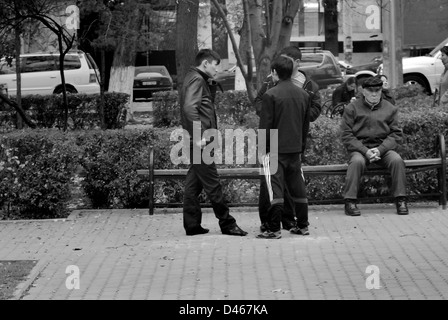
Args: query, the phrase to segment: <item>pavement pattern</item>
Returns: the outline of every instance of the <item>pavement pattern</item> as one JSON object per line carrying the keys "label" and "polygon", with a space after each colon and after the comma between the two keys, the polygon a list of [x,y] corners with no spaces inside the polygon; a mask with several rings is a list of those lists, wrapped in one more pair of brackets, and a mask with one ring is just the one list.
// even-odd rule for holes
{"label": "pavement pattern", "polygon": [[[256,239],[259,229],[258,213],[253,209],[234,209],[230,211],[242,229],[250,233],[245,237],[221,235],[215,215],[208,209],[204,210],[202,226],[211,229],[207,235],[186,236],[183,229],[181,209],[159,210],[151,217],[146,210],[75,210],[67,219],[30,221],[0,221],[0,260],[38,260],[29,278],[17,288],[14,299],[33,300],[248,300],[371,300],[448,299],[448,210],[444,210],[435,203],[410,204],[410,216],[398,216],[393,205],[360,205],[362,217],[345,217],[342,205],[310,207],[310,236],[296,236],[284,230],[280,240],[266,240]],[[79,270],[79,282],[73,280],[78,274]]]}

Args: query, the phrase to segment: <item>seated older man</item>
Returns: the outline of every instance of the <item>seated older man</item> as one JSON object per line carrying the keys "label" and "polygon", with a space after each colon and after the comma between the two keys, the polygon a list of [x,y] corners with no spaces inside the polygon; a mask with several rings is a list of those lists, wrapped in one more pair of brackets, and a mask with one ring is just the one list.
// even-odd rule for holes
{"label": "seated older man", "polygon": [[392,193],[396,200],[397,214],[402,215],[408,215],[408,211],[406,195],[406,185],[405,164],[400,155],[395,151],[402,138],[402,131],[398,123],[398,108],[382,98],[382,80],[376,76],[366,80],[362,86],[363,97],[352,102],[346,107],[341,124],[342,141],[348,152],[350,157],[344,189],[345,209],[345,214],[349,216],[360,216],[360,211],[357,206],[358,191],[362,175],[371,163],[376,163],[388,169],[392,177]]}

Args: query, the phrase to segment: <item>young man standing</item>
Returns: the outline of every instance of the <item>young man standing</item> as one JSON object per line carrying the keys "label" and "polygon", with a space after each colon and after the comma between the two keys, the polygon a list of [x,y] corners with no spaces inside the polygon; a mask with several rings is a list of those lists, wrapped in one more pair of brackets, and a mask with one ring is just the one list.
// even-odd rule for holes
{"label": "young man standing", "polygon": [[[263,162],[266,182],[269,195],[270,205],[267,216],[267,229],[256,237],[262,239],[281,239],[281,220],[284,209],[284,190],[288,189],[295,206],[297,217],[296,226],[290,230],[293,234],[308,235],[308,207],[302,208],[304,204],[308,204],[305,188],[305,183],[301,168],[301,156],[309,126],[309,121],[307,113],[310,97],[305,91],[294,84],[291,78],[294,63],[289,57],[279,56],[273,62],[271,68],[274,76],[279,78],[278,84],[263,94],[259,128],[266,130],[267,141],[266,145],[271,147],[271,139],[277,139],[278,147],[278,153],[268,149]],[[274,173],[271,168],[278,168]],[[272,165],[273,160],[277,165]]]}
{"label": "young man standing", "polygon": [[[293,46],[289,46],[282,49],[279,54],[291,59],[293,63],[293,69],[291,77],[291,81],[296,87],[304,89],[310,97],[307,113],[310,122],[314,122],[318,118],[321,113],[321,99],[319,91],[319,86],[304,73],[303,71],[299,70],[300,62],[302,58],[302,53],[299,47]],[[258,207],[259,207],[259,214],[261,225],[260,229],[263,233],[267,228],[267,216],[270,205],[268,190],[265,181],[262,176],[260,183],[260,191]],[[285,190],[285,202],[282,220],[282,225],[283,229],[288,230],[294,228],[296,224],[295,211],[295,207],[296,207],[287,190]],[[255,100],[255,108],[258,115],[260,115],[262,104],[263,95],[277,84],[277,80],[271,75],[267,77],[259,91]],[[307,204],[302,204],[302,210],[308,211]],[[305,145],[302,146],[305,150]]]}
{"label": "young man standing", "polygon": [[[201,226],[202,214],[198,197],[203,189],[205,191],[211,202],[215,215],[218,219],[221,232],[226,235],[243,236],[248,234],[238,227],[234,218],[229,213],[229,209],[225,202],[221,184],[215,163],[204,163],[202,150],[209,142],[202,138],[204,131],[211,129],[217,129],[217,120],[215,108],[213,102],[214,98],[210,89],[209,81],[216,75],[220,59],[217,53],[209,49],[201,49],[196,56],[195,67],[191,68],[184,80],[180,95],[181,117],[182,127],[189,133],[190,149],[190,166],[186,177],[184,195],[183,217],[186,234],[191,236],[210,232]],[[194,134],[196,127],[200,133]],[[200,154],[200,159],[194,156]]]}

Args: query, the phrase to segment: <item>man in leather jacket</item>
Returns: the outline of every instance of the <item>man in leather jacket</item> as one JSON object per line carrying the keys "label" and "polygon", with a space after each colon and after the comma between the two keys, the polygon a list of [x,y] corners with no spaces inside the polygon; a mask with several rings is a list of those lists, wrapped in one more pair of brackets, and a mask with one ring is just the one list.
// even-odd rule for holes
{"label": "man in leather jacket", "polygon": [[223,234],[238,236],[244,236],[248,234],[238,227],[234,218],[230,215],[228,207],[225,202],[222,188],[215,163],[205,163],[203,157],[202,150],[209,142],[202,136],[205,131],[211,129],[217,129],[217,118],[214,103],[214,88],[210,86],[210,81],[217,73],[217,66],[220,62],[220,56],[211,49],[201,49],[196,56],[195,63],[184,79],[180,94],[181,118],[182,127],[186,131],[190,146],[190,166],[186,177],[184,194],[183,211],[183,221],[186,232],[189,236],[208,233],[209,230],[201,226],[202,214],[198,197],[203,189],[209,198]]}
{"label": "man in leather jacket", "polygon": [[[302,57],[301,50],[295,46],[288,46],[281,50],[279,54],[292,59],[294,64],[293,68],[292,81],[296,86],[305,90],[311,98],[309,103],[307,116],[309,121],[307,122],[313,122],[318,118],[321,113],[321,99],[319,91],[319,86],[304,73],[303,71],[299,70],[299,64]],[[260,230],[263,232],[267,230],[266,221],[270,206],[269,195],[267,185],[265,179],[262,178],[260,182],[259,209],[259,213],[261,224]],[[296,226],[295,212],[294,211],[296,207],[287,190],[285,191],[285,202],[284,209],[281,220],[283,229],[290,230]],[[259,116],[262,105],[262,97],[267,91],[276,85],[276,83],[270,74],[266,79],[257,94],[255,101],[256,112]],[[302,209],[307,212],[307,207]],[[305,152],[305,143],[303,146]],[[304,207],[308,205],[307,204],[303,204]]]}

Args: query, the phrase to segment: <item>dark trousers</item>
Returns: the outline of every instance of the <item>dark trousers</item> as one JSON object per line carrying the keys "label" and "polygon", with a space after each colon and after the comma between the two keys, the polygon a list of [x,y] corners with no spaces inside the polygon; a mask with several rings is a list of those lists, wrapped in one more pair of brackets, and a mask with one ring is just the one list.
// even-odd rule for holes
{"label": "dark trousers", "polygon": [[[394,151],[388,151],[385,155],[381,155],[381,159],[375,163],[388,169],[391,173],[392,183],[391,190],[394,197],[406,197],[406,184],[405,165],[401,156]],[[349,166],[347,172],[344,190],[344,198],[347,199],[356,200],[358,196],[358,192],[362,175],[368,168],[369,161],[365,156],[358,152],[353,152],[350,156]]]}
{"label": "dark trousers", "polygon": [[236,225],[236,221],[229,213],[229,209],[224,200],[222,188],[216,166],[215,164],[205,164],[201,159],[201,164],[191,164],[186,177],[184,194],[183,209],[183,217],[184,227],[186,231],[193,231],[201,225],[202,219],[202,213],[198,197],[203,189],[208,197],[212,205],[216,217],[219,221],[219,225],[222,231],[231,229]]}
{"label": "dark trousers", "polygon": [[265,181],[268,198],[270,205],[266,216],[262,218],[266,220],[270,231],[276,232],[280,230],[280,223],[284,215],[285,199],[285,190],[289,191],[290,198],[293,204],[292,206],[295,210],[296,218],[296,224],[299,228],[303,228],[309,226],[308,217],[308,203],[305,186],[305,182],[301,166],[300,153],[286,154],[270,155],[269,162],[277,161],[278,165],[276,172],[271,172],[269,164],[265,161],[263,165],[265,174],[263,178]]}
{"label": "dark trousers", "polygon": [[[267,184],[265,176],[260,177],[260,188],[258,206],[259,215],[261,224],[266,224],[267,222],[268,212],[271,206]],[[286,187],[284,190],[284,208],[283,213],[281,217],[281,222],[283,226],[295,226],[296,223],[295,218],[295,205],[290,195],[289,191]]]}

